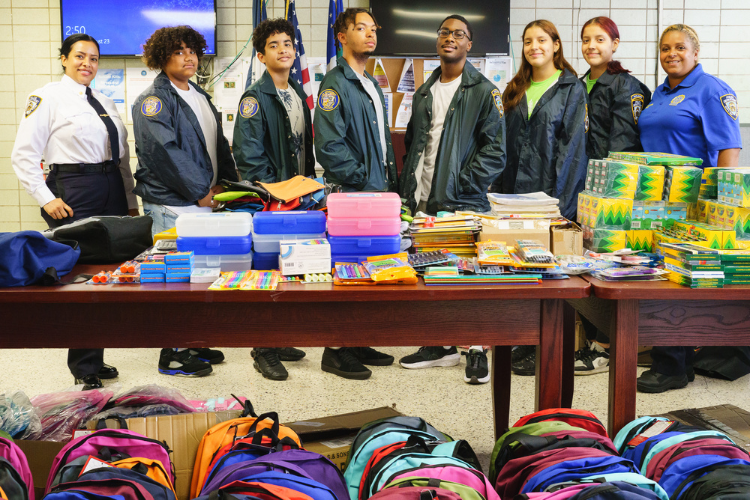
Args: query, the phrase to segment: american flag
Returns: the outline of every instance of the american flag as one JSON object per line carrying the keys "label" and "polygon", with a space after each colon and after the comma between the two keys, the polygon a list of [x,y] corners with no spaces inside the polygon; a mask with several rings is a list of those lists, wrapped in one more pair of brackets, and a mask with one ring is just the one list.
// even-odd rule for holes
{"label": "american flag", "polygon": [[295,0],[287,0],[286,9],[286,18],[293,26],[295,30],[295,42],[296,56],[294,64],[290,71],[290,76],[302,86],[307,96],[306,102],[311,111],[314,107],[314,102],[307,61],[296,14]]}

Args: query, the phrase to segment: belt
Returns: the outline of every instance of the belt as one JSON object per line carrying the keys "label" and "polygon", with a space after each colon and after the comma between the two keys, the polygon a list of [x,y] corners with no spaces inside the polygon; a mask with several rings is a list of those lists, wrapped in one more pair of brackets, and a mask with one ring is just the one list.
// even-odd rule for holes
{"label": "belt", "polygon": [[76,164],[53,164],[50,169],[57,172],[76,173],[108,173],[116,171],[118,168],[118,164],[110,160],[105,162],[93,164],[86,164],[82,163]]}

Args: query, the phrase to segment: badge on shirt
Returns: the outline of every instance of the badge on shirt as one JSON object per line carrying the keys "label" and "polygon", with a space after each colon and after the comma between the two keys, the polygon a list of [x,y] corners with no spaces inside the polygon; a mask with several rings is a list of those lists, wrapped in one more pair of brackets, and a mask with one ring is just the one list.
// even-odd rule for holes
{"label": "badge on shirt", "polygon": [[253,97],[246,97],[240,102],[239,111],[241,117],[246,118],[250,118],[256,115],[259,110],[259,104],[257,100]]}
{"label": "badge on shirt", "polygon": [[643,94],[631,94],[631,109],[635,124],[637,125],[639,117],[642,111],[645,98]]}
{"label": "badge on shirt", "polygon": [[42,100],[41,97],[34,95],[29,96],[25,112],[25,117],[30,116],[39,106]]}
{"label": "badge on shirt", "polygon": [[502,102],[502,96],[501,92],[497,89],[493,89],[491,93],[491,95],[494,101],[495,106],[498,110],[500,114],[502,118],[504,114],[504,110]]}
{"label": "badge on shirt", "polygon": [[340,99],[339,95],[332,89],[328,89],[319,94],[318,103],[319,108],[325,111],[332,111],[339,105]]}
{"label": "badge on shirt", "polygon": [[722,105],[727,113],[735,122],[738,118],[738,104],[736,96],[732,94],[727,94],[720,97]]}
{"label": "badge on shirt", "polygon": [[587,133],[589,129],[589,121],[588,106],[589,105],[585,104],[585,133]]}
{"label": "badge on shirt", "polygon": [[151,117],[156,116],[161,110],[163,106],[161,100],[154,96],[147,97],[142,103],[141,111],[144,116]]}
{"label": "badge on shirt", "polygon": [[680,103],[685,99],[685,95],[679,95],[672,99],[671,103],[670,101],[670,106],[676,106]]}

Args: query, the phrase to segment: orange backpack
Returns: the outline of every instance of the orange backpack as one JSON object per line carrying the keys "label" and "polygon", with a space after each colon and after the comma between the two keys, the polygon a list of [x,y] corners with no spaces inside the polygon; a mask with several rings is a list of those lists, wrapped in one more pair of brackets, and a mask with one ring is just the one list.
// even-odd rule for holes
{"label": "orange backpack", "polygon": [[112,467],[119,468],[130,469],[140,473],[167,487],[174,492],[174,486],[161,461],[150,459],[137,457],[133,457],[109,463]]}
{"label": "orange backpack", "polygon": [[240,418],[232,419],[218,424],[209,429],[204,435],[199,445],[192,476],[190,492],[191,498],[196,498],[200,492],[211,465],[215,461],[215,457],[222,449],[240,439],[252,436],[254,443],[274,447],[283,439],[290,439],[300,447],[302,447],[300,439],[293,430],[279,423],[278,413],[274,412],[256,415],[250,402],[245,400],[245,408]]}

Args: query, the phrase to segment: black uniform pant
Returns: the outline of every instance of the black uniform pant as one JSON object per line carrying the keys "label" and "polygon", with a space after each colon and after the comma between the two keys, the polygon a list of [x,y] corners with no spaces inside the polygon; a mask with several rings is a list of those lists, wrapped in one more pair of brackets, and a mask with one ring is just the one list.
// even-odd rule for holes
{"label": "black uniform pant", "polygon": [[[74,216],[58,220],[50,217],[42,207],[41,211],[42,216],[50,228],[56,228],[84,218],[102,215],[124,216],[128,214],[128,207],[122,178],[119,169],[113,167],[103,171],[93,173],[59,172],[53,167],[46,180],[46,184],[55,196],[60,198],[74,210]],[[68,365],[71,372],[76,378],[98,373],[103,364],[103,349],[70,349],[68,353]]]}
{"label": "black uniform pant", "polygon": [[687,368],[692,368],[695,352],[693,347],[659,346],[654,346],[651,351],[652,363],[651,369],[657,373],[672,376],[680,376],[686,374]]}

